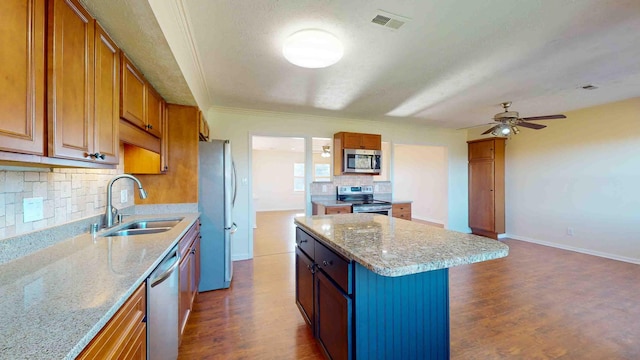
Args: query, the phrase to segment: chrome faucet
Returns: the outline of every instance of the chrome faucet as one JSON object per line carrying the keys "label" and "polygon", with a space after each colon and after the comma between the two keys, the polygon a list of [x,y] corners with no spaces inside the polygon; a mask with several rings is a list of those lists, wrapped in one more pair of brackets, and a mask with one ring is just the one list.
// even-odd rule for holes
{"label": "chrome faucet", "polygon": [[128,178],[136,182],[138,186],[139,190],[139,194],[141,199],[146,199],[147,195],[146,191],[144,190],[140,181],[135,177],[131,175],[127,174],[121,174],[116,176],[110,180],[107,186],[107,201],[104,219],[104,223],[106,228],[112,227],[114,222],[114,218],[118,211],[116,208],[112,206],[112,187],[114,182],[122,178]]}

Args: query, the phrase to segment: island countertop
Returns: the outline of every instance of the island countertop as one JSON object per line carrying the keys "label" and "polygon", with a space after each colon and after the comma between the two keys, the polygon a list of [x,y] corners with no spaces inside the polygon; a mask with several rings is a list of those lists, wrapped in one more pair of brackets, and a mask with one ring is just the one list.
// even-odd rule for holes
{"label": "island countertop", "polygon": [[373,272],[384,276],[393,277],[406,275],[495,259],[508,256],[508,247],[499,241],[475,235],[458,232],[382,215],[359,213],[349,214],[303,217],[295,217],[295,224],[316,237],[342,255],[359,263]]}

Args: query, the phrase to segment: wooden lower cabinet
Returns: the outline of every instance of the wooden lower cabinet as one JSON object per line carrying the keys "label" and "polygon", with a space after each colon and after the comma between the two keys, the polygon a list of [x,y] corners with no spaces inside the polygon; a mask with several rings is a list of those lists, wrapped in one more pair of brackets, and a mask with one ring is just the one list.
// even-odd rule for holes
{"label": "wooden lower cabinet", "polygon": [[147,346],[146,339],[146,283],[142,283],[134,293],[123,305],[116,313],[113,317],[80,354],[77,359],[146,359],[146,350]]}
{"label": "wooden lower cabinet", "polygon": [[314,276],[315,270],[313,261],[298,248],[296,248],[296,303],[302,314],[306,322],[314,329]]}
{"label": "wooden lower cabinet", "polygon": [[412,218],[412,214],[411,203],[394,203],[392,206],[392,216],[396,218],[399,218],[407,220],[411,220]]}
{"label": "wooden lower cabinet", "polygon": [[178,317],[179,335],[181,340],[187,321],[191,312],[194,300],[198,290],[200,276],[199,272],[200,264],[200,243],[199,222],[196,222],[187,232],[183,238],[179,242],[180,261],[179,268],[179,309]]}
{"label": "wooden lower cabinet", "polygon": [[313,203],[312,210],[313,208],[313,215],[329,215],[338,214],[351,213],[352,211],[351,205],[339,206],[327,206],[317,203]]}
{"label": "wooden lower cabinet", "polygon": [[[351,273],[350,266],[352,264],[320,243],[300,229],[296,229],[296,282],[296,303],[304,319],[310,326],[318,342],[329,359],[352,359],[352,308],[351,287],[348,279]],[[308,255],[302,249],[307,249]]]}
{"label": "wooden lower cabinet", "polygon": [[377,274],[354,261],[349,261],[324,244],[320,240],[300,228],[296,228],[296,303],[303,317],[310,325],[313,334],[328,359],[450,359],[448,268],[402,276],[390,277]]}
{"label": "wooden lower cabinet", "polygon": [[318,271],[315,278],[316,322],[316,338],[329,358],[334,359],[347,359],[351,358],[351,332],[352,328],[351,323],[352,316],[351,315],[352,301],[350,297],[341,292],[339,288],[335,286],[327,275],[321,271]]}

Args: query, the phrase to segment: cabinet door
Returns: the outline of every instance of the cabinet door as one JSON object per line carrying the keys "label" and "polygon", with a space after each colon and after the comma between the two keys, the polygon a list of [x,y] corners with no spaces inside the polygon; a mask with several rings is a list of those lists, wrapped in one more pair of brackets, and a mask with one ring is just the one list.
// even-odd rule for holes
{"label": "cabinet door", "polygon": [[306,256],[297,246],[296,248],[296,302],[306,322],[310,324],[313,330],[314,316],[314,278],[313,261]]}
{"label": "cabinet door", "polygon": [[94,22],[89,13],[75,0],[52,0],[50,4],[48,17],[49,25],[49,40],[48,108],[49,156],[65,158],[91,160],[89,153],[93,150],[94,118],[93,102],[94,96]]}
{"label": "cabinet door", "polygon": [[135,67],[127,57],[122,52],[121,88],[120,111],[120,117],[128,121],[139,128],[146,130],[145,113],[145,81],[141,73]]}
{"label": "cabinet door", "polygon": [[178,322],[180,338],[181,338],[190,312],[191,304],[191,290],[190,292],[191,281],[190,277],[192,271],[191,266],[192,262],[192,258],[187,252],[187,256],[180,262],[179,269],[179,307]]}
{"label": "cabinet door", "polygon": [[371,150],[381,150],[381,135],[371,134],[362,134],[361,147],[361,148]]}
{"label": "cabinet door", "polygon": [[146,96],[146,128],[148,132],[155,136],[159,138],[161,137],[162,129],[162,104],[163,100],[161,96],[152,88],[150,84],[146,84],[147,93]]}
{"label": "cabinet door", "polygon": [[494,155],[495,141],[488,140],[486,141],[482,141],[469,143],[468,151],[469,151],[468,157],[470,161],[473,160],[489,160],[494,159]]}
{"label": "cabinet door", "polygon": [[120,56],[119,49],[96,21],[95,32],[95,134],[94,143],[94,151],[106,157],[100,161],[109,164],[118,164],[119,160],[119,125]]}
{"label": "cabinet door", "polygon": [[346,149],[358,149],[362,148],[362,134],[356,133],[343,133],[343,148]]}
{"label": "cabinet door", "polygon": [[201,266],[200,245],[201,241],[201,237],[200,233],[198,233],[194,242],[194,257],[193,255],[195,272],[194,275],[195,276],[194,283],[194,288],[193,290],[195,298],[196,293],[197,295],[200,279]]}
{"label": "cabinet door", "polygon": [[345,295],[336,287],[332,283],[329,279],[321,270],[316,273],[316,305],[315,309],[316,329],[316,336],[318,340],[331,359],[337,360],[351,358],[351,340],[352,312],[351,299]]}
{"label": "cabinet door", "polygon": [[162,135],[160,139],[161,143],[160,152],[160,168],[161,172],[167,172],[169,169],[169,144],[168,140],[169,136],[168,131],[168,117],[167,104],[163,99],[162,104]]}
{"label": "cabinet door", "polygon": [[474,228],[490,231],[495,231],[495,218],[494,175],[494,163],[491,161],[473,161],[469,163],[469,227]]}
{"label": "cabinet door", "polygon": [[45,16],[46,4],[45,0],[3,0],[0,4],[0,21],[2,25],[0,36],[0,83],[0,150],[32,154],[43,155],[45,147],[44,139],[45,66]]}

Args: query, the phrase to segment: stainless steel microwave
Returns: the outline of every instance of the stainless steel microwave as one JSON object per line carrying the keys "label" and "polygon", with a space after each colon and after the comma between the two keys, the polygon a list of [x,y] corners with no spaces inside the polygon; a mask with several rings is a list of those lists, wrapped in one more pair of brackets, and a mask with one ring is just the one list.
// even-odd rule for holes
{"label": "stainless steel microwave", "polygon": [[348,149],[344,149],[343,166],[343,173],[348,173],[369,174],[376,175],[380,174],[381,168],[381,150]]}

